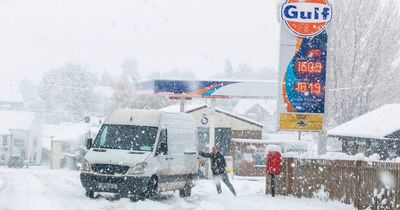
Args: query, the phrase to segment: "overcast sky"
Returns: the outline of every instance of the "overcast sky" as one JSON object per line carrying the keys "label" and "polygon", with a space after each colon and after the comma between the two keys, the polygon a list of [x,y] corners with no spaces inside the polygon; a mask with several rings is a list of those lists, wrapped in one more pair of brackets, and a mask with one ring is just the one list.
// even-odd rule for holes
{"label": "overcast sky", "polygon": [[278,60],[278,25],[276,17],[276,0],[134,0],[86,1],[80,0],[38,0],[34,1],[2,0],[0,4],[0,67],[2,75],[1,80],[15,81],[25,76],[38,81],[42,73],[61,66],[67,62],[79,63],[100,74],[105,69],[115,75],[119,75],[121,64],[124,58],[134,58],[138,60],[141,74],[145,75],[153,71],[168,71],[175,68],[194,72],[197,77],[206,78],[218,71],[222,71],[225,59],[231,59],[234,66],[244,62],[257,68],[264,67],[276,68]]}

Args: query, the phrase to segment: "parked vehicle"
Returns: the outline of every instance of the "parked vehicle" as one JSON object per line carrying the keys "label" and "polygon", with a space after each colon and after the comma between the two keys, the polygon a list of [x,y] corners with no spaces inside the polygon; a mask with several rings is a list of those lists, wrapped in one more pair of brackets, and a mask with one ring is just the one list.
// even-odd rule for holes
{"label": "parked vehicle", "polygon": [[154,110],[121,109],[113,112],[105,121],[94,141],[88,138],[87,145],[88,151],[83,161],[80,178],[83,186],[86,190],[86,196],[93,198],[95,192],[106,192],[117,193],[121,197],[128,197],[135,201],[146,197],[150,197],[161,191],[179,190],[181,197],[191,196],[192,182],[198,171],[197,156],[197,132],[194,120],[191,115],[184,113],[171,113]]}
{"label": "parked vehicle", "polygon": [[10,156],[8,162],[8,167],[11,168],[20,168],[24,167],[28,168],[28,165],[24,160],[22,156]]}

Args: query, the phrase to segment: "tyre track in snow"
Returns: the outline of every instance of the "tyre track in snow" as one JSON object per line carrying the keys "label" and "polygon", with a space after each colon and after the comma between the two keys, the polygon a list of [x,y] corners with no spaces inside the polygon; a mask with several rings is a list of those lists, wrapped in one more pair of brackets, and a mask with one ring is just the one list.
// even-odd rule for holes
{"label": "tyre track in snow", "polygon": [[168,192],[157,199],[141,201],[134,203],[125,198],[119,200],[111,201],[104,198],[96,199],[89,199],[85,197],[83,188],[79,179],[79,172],[67,170],[53,170],[43,167],[31,167],[28,169],[11,169],[0,167],[0,210],[93,210],[140,210],[145,209],[176,210],[219,209],[223,210],[242,209],[276,209],[280,210],[293,209],[324,209],[328,210],[339,209],[353,209],[352,207],[343,205],[338,203],[330,204],[326,206],[326,202],[321,202],[309,199],[302,199],[279,197],[273,199],[263,194],[263,187],[264,181],[254,183],[238,180],[232,180],[239,193],[239,197],[234,197],[224,185],[223,188],[224,194],[217,195],[213,181],[205,180],[198,181],[197,185],[193,190],[193,194],[190,198],[180,199],[177,192]]}
{"label": "tyre track in snow", "polygon": [[6,182],[6,178],[3,173],[3,172],[0,171],[0,193],[3,193],[6,186],[7,180]]}
{"label": "tyre track in snow", "polygon": [[62,209],[52,197],[47,194],[44,186],[43,181],[40,177],[34,175],[31,170],[27,169],[16,169],[12,168],[10,169],[6,168],[4,171],[2,167],[2,173],[6,183],[2,193],[0,195],[0,209],[14,210],[25,209]]}

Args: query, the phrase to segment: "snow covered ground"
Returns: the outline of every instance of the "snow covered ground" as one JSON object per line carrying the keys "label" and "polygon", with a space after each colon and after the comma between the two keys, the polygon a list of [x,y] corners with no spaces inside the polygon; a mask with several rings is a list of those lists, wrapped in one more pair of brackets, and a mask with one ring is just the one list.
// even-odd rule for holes
{"label": "snow covered ground", "polygon": [[291,197],[278,197],[274,198],[264,195],[264,191],[265,179],[261,178],[249,180],[245,178],[237,179],[232,181],[238,192],[238,197],[234,197],[224,185],[223,187],[224,193],[218,195],[212,181],[208,180],[202,180],[198,181],[196,186],[193,190],[192,197],[184,199],[180,198],[177,193],[165,193],[159,199],[141,201],[134,203],[127,199],[122,199],[113,201],[103,198],[91,200],[84,196],[84,192],[79,180],[79,172],[67,170],[53,170],[43,167],[31,167],[28,169],[11,169],[4,167],[0,167],[0,210],[57,210],[61,209],[76,210],[85,210],[98,209],[107,210],[140,209],[155,210],[163,209],[172,210],[197,209],[240,210],[244,209],[263,210],[287,210],[294,209],[298,210],[321,209],[327,210],[350,209],[355,208],[336,202],[327,202],[314,199],[299,199]]}

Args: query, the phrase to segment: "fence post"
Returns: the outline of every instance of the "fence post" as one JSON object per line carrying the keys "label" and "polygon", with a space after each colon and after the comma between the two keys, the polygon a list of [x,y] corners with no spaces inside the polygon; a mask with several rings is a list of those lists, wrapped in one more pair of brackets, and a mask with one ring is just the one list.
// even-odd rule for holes
{"label": "fence post", "polygon": [[362,180],[361,179],[362,165],[362,161],[358,160],[356,162],[356,174],[355,191],[355,198],[354,203],[356,208],[358,209],[362,209],[361,203],[360,201]]}
{"label": "fence post", "polygon": [[294,192],[293,185],[294,179],[293,168],[292,166],[294,162],[294,158],[287,158],[286,167],[286,181],[285,179],[286,185],[286,190],[285,195],[293,195],[293,190]]}

